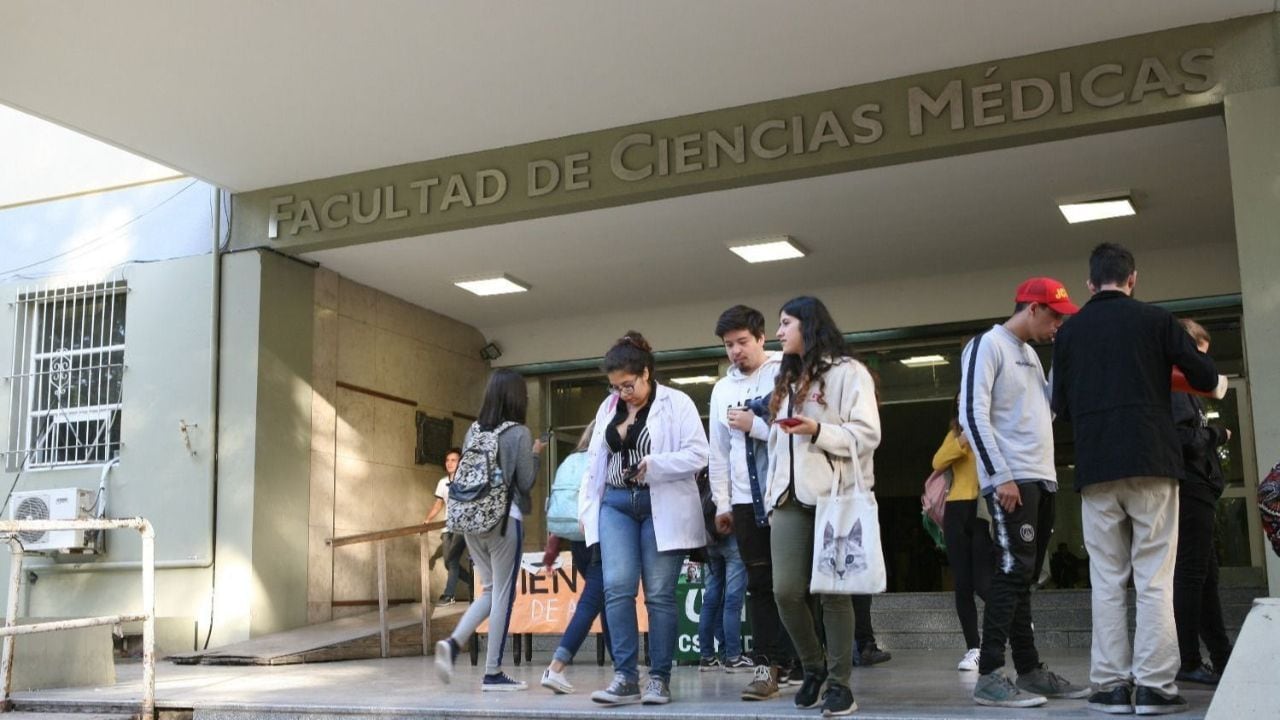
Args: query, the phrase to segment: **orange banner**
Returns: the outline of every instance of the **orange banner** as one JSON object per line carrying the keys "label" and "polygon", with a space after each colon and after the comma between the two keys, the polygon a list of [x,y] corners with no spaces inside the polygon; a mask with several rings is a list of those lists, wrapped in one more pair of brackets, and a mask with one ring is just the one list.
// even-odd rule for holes
{"label": "orange banner", "polygon": [[[541,566],[543,552],[523,553],[508,632],[515,634],[563,634],[576,609],[578,597],[586,581],[574,566],[570,552],[562,552],[549,570]],[[647,614],[644,607],[643,593],[640,589],[636,602],[639,632],[647,632]],[[598,616],[592,626],[592,632],[601,632],[600,620]],[[473,596],[478,597],[482,591],[477,576]],[[487,632],[487,620],[478,627],[477,632]]]}

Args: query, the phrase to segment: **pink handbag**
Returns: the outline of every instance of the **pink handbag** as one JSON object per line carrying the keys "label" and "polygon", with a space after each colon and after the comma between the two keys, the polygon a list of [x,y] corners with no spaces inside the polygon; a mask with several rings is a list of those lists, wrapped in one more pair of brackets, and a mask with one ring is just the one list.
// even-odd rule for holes
{"label": "pink handbag", "polygon": [[939,527],[943,527],[943,520],[946,501],[953,478],[953,473],[950,467],[934,472],[924,482],[924,490],[921,496],[922,509]]}

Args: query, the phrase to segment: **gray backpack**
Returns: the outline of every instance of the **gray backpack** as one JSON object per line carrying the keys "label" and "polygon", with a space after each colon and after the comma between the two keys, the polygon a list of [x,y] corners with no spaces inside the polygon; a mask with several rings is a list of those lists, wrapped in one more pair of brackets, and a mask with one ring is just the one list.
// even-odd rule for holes
{"label": "gray backpack", "polygon": [[453,479],[450,483],[446,517],[448,531],[475,534],[486,533],[501,525],[505,528],[504,520],[509,513],[512,494],[509,482],[503,476],[498,457],[498,439],[500,434],[518,423],[506,422],[486,432],[473,425]]}

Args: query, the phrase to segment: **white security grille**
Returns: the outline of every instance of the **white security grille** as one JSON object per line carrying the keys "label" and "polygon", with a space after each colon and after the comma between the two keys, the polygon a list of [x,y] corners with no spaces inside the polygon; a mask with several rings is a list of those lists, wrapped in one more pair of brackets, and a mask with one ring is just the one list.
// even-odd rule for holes
{"label": "white security grille", "polygon": [[118,456],[120,444],[120,418],[124,365],[126,285],[122,279],[87,285],[19,289],[15,303],[16,317],[11,373],[7,379],[10,389],[10,436],[5,465],[10,472],[21,468],[103,463]]}

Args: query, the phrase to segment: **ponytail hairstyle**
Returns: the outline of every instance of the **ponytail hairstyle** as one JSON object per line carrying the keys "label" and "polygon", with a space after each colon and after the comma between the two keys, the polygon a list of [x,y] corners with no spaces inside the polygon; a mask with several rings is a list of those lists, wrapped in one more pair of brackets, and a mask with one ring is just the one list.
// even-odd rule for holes
{"label": "ponytail hairstyle", "polygon": [[782,305],[780,312],[799,320],[804,349],[802,355],[784,354],[781,363],[770,405],[771,416],[777,417],[783,398],[788,396],[794,386],[797,399],[805,397],[816,380],[820,393],[825,387],[823,376],[841,358],[848,357],[843,336],[824,304],[815,297],[799,296]]}
{"label": "ponytail hairstyle", "polygon": [[647,369],[649,382],[655,382],[655,362],[651,346],[638,331],[630,330],[615,343],[604,356],[602,369],[605,374],[617,371],[624,371],[641,377]]}

